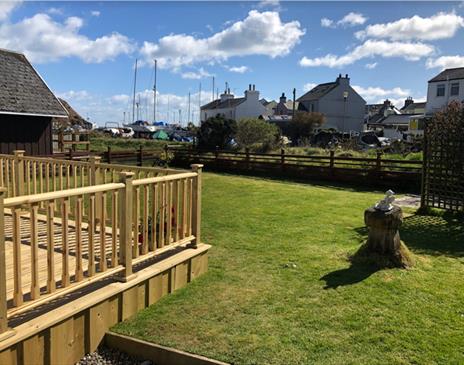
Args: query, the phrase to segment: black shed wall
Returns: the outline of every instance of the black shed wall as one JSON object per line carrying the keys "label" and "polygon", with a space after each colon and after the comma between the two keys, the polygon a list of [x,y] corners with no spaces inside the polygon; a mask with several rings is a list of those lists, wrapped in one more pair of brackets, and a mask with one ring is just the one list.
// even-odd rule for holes
{"label": "black shed wall", "polygon": [[52,123],[50,117],[24,116],[16,115],[0,114],[0,153],[5,154],[10,154],[15,150],[25,150],[27,155],[39,156],[40,155],[53,155],[52,140]]}

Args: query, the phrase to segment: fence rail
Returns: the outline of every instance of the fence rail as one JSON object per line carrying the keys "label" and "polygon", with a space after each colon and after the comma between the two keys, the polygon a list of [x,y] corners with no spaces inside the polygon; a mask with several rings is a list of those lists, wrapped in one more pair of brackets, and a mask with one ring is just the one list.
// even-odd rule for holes
{"label": "fence rail", "polygon": [[[278,153],[259,153],[226,151],[218,150],[213,151],[188,149],[169,146],[168,151],[174,154],[173,165],[184,166],[189,163],[203,163],[206,167],[214,170],[243,172],[251,174],[258,173],[277,174],[281,176],[298,177],[305,177],[324,180],[324,179],[393,187],[407,187],[418,189],[421,181],[422,161],[397,160],[385,158],[378,152],[375,158],[367,158],[335,156],[334,150],[327,156],[318,156],[289,154],[283,149]],[[359,180],[365,178],[364,182]]]}
{"label": "fence rail", "polygon": [[113,274],[125,281],[133,278],[133,266],[178,246],[188,244],[195,248],[200,241],[201,203],[201,175],[202,165],[192,165],[192,172],[166,169],[137,168],[95,162],[58,161],[24,157],[20,151],[13,156],[0,155],[0,164],[3,174],[0,191],[0,333],[7,331],[7,318]]}

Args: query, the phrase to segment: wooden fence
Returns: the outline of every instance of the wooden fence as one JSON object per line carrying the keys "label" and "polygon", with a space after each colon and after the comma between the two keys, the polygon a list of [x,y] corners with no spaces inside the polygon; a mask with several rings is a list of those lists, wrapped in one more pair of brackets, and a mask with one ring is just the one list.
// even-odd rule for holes
{"label": "wooden fence", "polygon": [[373,158],[339,157],[332,150],[328,156],[299,155],[289,154],[283,149],[278,153],[265,154],[265,153],[238,152],[217,150],[213,151],[197,150],[169,146],[168,151],[174,155],[171,165],[184,166],[191,163],[202,163],[206,168],[218,171],[235,172],[250,174],[266,174],[297,178],[307,178],[315,180],[327,180],[382,187],[409,189],[416,191],[420,189],[422,165],[421,161],[398,160],[385,158],[380,152]]}
{"label": "wooden fence", "polygon": [[[53,134],[53,152],[59,152],[64,153],[70,147],[71,151],[75,152],[79,149],[83,149],[88,152],[90,151],[90,141],[89,137],[90,135],[90,131],[81,131],[65,132],[61,130]],[[83,148],[77,148],[81,146]]]}
{"label": "wooden fence", "polygon": [[100,164],[95,160],[88,162],[42,160],[23,156],[20,151],[13,156],[0,156],[3,186],[0,190],[0,334],[7,331],[7,318],[25,311],[108,276],[117,276],[123,281],[130,280],[133,275],[133,265],[144,263],[149,259],[175,247],[188,244],[195,248],[200,241],[201,203],[201,165],[192,165],[192,171],[139,168],[128,171],[128,166]]}

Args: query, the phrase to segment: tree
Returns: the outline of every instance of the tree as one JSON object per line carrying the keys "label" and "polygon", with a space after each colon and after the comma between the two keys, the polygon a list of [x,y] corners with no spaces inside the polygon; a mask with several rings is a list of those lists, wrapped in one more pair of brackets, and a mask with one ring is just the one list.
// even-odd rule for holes
{"label": "tree", "polygon": [[227,119],[223,116],[218,114],[217,116],[209,118],[205,121],[201,123],[198,132],[198,144],[200,148],[211,149],[217,148],[223,149],[229,146],[236,132],[237,128],[237,123],[231,119]]}
{"label": "tree", "polygon": [[325,117],[322,113],[314,112],[309,112],[299,111],[295,113],[295,116],[290,123],[289,130],[289,136],[292,140],[294,144],[297,144],[299,141],[310,138],[313,132],[314,128],[320,127],[325,121]]}
{"label": "tree", "polygon": [[237,132],[235,138],[238,145],[243,148],[248,148],[261,151],[267,150],[273,147],[277,142],[279,138],[279,131],[276,126],[261,119],[253,118],[239,120],[237,124]]}

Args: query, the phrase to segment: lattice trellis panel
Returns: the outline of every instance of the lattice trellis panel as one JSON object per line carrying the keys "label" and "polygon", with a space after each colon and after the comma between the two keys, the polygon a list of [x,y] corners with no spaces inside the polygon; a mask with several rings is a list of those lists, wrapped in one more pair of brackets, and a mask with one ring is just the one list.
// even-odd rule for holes
{"label": "lattice trellis panel", "polygon": [[445,209],[451,211],[464,211],[464,112],[459,113],[455,110],[453,115],[453,112],[443,114],[439,117],[426,122],[424,144],[424,164],[422,186],[422,206]]}

